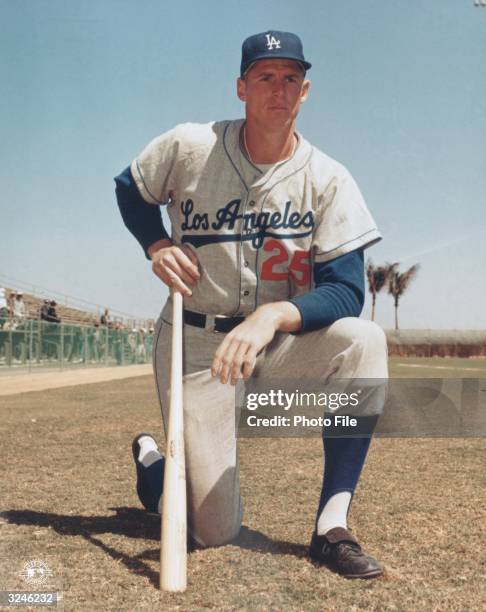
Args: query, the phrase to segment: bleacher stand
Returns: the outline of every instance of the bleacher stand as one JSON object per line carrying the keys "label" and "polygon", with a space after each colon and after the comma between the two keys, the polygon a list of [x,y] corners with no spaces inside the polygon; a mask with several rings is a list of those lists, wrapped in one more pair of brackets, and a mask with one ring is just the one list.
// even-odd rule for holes
{"label": "bleacher stand", "polygon": [[[100,325],[100,315],[64,305],[58,304],[53,300],[5,288],[0,288],[0,370],[5,366],[32,366],[49,365],[53,367],[71,367],[78,364],[91,365],[123,365],[147,362],[148,358],[151,354],[153,332],[147,334],[141,331],[138,326],[127,326],[121,321],[112,321],[109,317],[109,310],[105,309],[106,325]],[[152,331],[153,327],[152,322],[144,322]],[[7,295],[12,296],[9,301]]]}

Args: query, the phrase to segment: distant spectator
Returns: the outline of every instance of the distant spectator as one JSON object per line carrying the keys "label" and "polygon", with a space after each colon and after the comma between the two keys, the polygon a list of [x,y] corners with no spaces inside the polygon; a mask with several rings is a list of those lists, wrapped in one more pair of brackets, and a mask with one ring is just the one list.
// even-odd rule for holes
{"label": "distant spectator", "polygon": [[104,358],[105,352],[104,338],[104,334],[101,330],[98,322],[94,322],[94,332],[92,336],[92,344],[93,356],[96,361],[100,361]]}
{"label": "distant spectator", "polygon": [[115,322],[111,329],[111,335],[112,347],[114,356],[118,365],[122,365],[123,361],[123,325],[119,322]]}
{"label": "distant spectator", "polygon": [[0,319],[4,319],[8,318],[9,314],[8,302],[7,301],[4,288],[0,287]]}
{"label": "distant spectator", "polygon": [[62,321],[61,320],[58,316],[56,311],[56,307],[57,303],[53,300],[51,301],[50,301],[47,313],[48,318],[47,320],[54,323],[59,323]]}
{"label": "distant spectator", "polygon": [[8,361],[7,350],[8,335],[6,333],[2,333],[2,329],[7,329],[9,324],[8,320],[9,316],[9,310],[4,288],[0,287],[0,357],[3,363],[5,362],[2,360]]}
{"label": "distant spectator", "polygon": [[13,307],[13,315],[16,320],[20,322],[25,319],[26,315],[26,309],[25,304],[23,300],[23,292],[17,292],[15,299],[12,305]]}
{"label": "distant spectator", "polygon": [[15,291],[11,291],[7,300],[8,307],[9,311],[9,317],[13,317],[15,301],[16,299],[16,293]]}
{"label": "distant spectator", "polygon": [[100,324],[103,326],[111,327],[112,323],[109,314],[109,309],[106,308],[103,314],[101,315],[100,320]]}
{"label": "distant spectator", "polygon": [[147,359],[147,354],[145,342],[146,342],[146,334],[147,330],[143,327],[138,330],[138,343],[136,349],[137,363],[145,363]]}
{"label": "distant spectator", "polygon": [[67,327],[72,340],[69,343],[67,354],[67,361],[75,363],[80,363],[85,361],[86,351],[87,348],[84,341],[84,330],[85,328],[79,325],[72,325]]}
{"label": "distant spectator", "polygon": [[40,319],[44,321],[49,321],[49,300],[45,299],[40,309]]}

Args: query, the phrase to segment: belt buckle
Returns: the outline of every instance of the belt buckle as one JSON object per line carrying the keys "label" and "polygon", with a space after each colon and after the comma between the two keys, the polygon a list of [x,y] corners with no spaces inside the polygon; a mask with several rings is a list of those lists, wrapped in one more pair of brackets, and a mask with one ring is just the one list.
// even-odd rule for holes
{"label": "belt buckle", "polygon": [[224,315],[215,315],[212,327],[213,334],[214,333],[222,334],[226,332],[223,332],[216,329],[216,323],[218,319],[227,319],[231,318],[231,317]]}

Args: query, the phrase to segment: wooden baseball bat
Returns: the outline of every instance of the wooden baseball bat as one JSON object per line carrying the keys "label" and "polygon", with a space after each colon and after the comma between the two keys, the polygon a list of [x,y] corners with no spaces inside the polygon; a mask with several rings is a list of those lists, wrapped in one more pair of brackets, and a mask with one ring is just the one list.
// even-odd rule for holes
{"label": "wooden baseball bat", "polygon": [[183,351],[183,295],[175,290],[172,295],[173,305],[171,371],[170,406],[168,425],[161,522],[161,545],[160,558],[161,562],[160,589],[166,591],[185,591],[187,582],[187,508],[184,440],[182,379],[183,373],[182,361]]}

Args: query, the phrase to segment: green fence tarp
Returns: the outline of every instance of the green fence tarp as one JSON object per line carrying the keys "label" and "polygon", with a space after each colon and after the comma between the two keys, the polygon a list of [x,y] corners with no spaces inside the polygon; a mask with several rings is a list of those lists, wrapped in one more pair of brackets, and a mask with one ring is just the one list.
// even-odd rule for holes
{"label": "green fence tarp", "polygon": [[21,320],[0,318],[0,367],[19,366],[23,365],[33,366],[70,367],[81,364],[87,365],[123,365],[147,363],[151,360],[153,333],[147,330],[97,326],[88,326],[72,325],[34,320]]}

